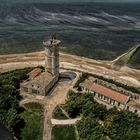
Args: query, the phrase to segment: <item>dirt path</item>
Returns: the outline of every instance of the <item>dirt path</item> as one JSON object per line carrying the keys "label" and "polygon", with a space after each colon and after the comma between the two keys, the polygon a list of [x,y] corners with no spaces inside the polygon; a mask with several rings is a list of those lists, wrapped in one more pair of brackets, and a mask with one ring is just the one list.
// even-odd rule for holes
{"label": "dirt path", "polygon": [[[60,56],[61,68],[66,68],[66,69],[70,68],[74,69],[74,68],[80,71],[90,72],[101,75],[107,78],[110,78],[123,83],[134,86],[140,86],[140,70],[134,69],[127,67],[122,67],[120,70],[116,71],[110,68],[112,63],[111,61],[96,61],[96,60],[83,57],[76,56],[62,53],[60,53]],[[40,65],[44,65],[44,52],[36,52],[34,53],[21,54],[9,55],[1,55],[0,58],[0,72],[3,72],[16,69],[27,67],[34,67]],[[124,76],[127,77],[131,77],[129,78],[123,78]],[[130,79],[135,79],[135,81]]]}
{"label": "dirt path", "polygon": [[64,104],[67,97],[67,93],[72,83],[70,82],[60,82],[57,86],[52,93],[52,95],[47,102],[45,108],[45,113],[44,128],[44,133],[43,140],[51,140],[51,134],[52,126],[51,121],[53,112],[57,105]]}
{"label": "dirt path", "polygon": [[75,119],[71,119],[63,120],[51,119],[51,123],[54,125],[71,125],[75,124],[78,120],[81,120],[81,118],[77,118]]}

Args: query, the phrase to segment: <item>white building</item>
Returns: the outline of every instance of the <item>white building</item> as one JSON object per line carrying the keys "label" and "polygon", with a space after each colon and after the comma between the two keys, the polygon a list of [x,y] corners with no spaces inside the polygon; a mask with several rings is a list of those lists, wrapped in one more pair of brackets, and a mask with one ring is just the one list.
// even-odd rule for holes
{"label": "white building", "polygon": [[92,77],[87,78],[84,82],[80,84],[80,86],[82,90],[82,92],[86,93],[90,93],[94,94],[94,97],[113,107],[114,106],[115,106],[120,109],[128,109],[128,110],[139,114],[140,116],[140,104],[138,103],[133,99],[129,96],[126,95],[113,90],[104,86],[100,85],[96,83],[96,79]]}

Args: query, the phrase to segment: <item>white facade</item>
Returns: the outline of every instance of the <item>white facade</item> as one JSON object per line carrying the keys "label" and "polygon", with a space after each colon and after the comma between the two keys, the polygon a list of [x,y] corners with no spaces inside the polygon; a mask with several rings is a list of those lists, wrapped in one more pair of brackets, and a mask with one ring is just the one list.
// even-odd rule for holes
{"label": "white facade", "polygon": [[81,86],[82,92],[85,93],[90,93],[94,95],[94,97],[100,100],[113,107],[116,106],[117,108],[122,110],[125,109],[138,114],[139,116],[140,114],[140,108],[137,108],[133,106],[129,105],[126,103],[121,103],[117,101],[112,99],[109,97],[107,97],[99,93],[95,92],[94,91],[87,88],[83,86]]}

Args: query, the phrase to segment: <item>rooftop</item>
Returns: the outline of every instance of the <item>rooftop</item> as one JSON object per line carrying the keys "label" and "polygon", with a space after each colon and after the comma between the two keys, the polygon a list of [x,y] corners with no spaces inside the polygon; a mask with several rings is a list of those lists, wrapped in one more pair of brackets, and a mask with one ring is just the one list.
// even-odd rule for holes
{"label": "rooftop", "polygon": [[[88,79],[87,79],[81,84],[91,90],[100,94],[107,97],[111,98],[111,99],[119,102],[125,104],[128,100],[129,96],[125,95],[111,89],[101,85],[97,84],[92,81]],[[93,79],[95,79],[94,77]]]}
{"label": "rooftop", "polygon": [[91,89],[91,88],[93,84],[93,82],[92,82],[88,79],[87,79],[82,83],[80,85],[84,86],[89,89]]}
{"label": "rooftop", "polygon": [[59,40],[53,39],[49,39],[51,40],[45,41],[44,40],[43,45],[48,46],[55,46],[60,44],[62,42]]}
{"label": "rooftop", "polygon": [[[108,97],[113,100],[117,101],[123,104],[126,104],[127,102],[128,105],[138,109],[140,109],[140,104],[134,100],[132,99],[130,99],[130,97],[131,96],[128,96],[113,90],[104,86],[97,84],[94,82],[96,79],[97,78],[91,77],[87,79],[82,83],[80,84],[91,90],[92,91],[96,92],[104,96]],[[129,99],[131,100],[129,102]]]}
{"label": "rooftop", "polygon": [[29,78],[33,79],[34,78],[39,75],[42,71],[43,70],[39,68],[35,68],[35,69],[31,71],[31,72],[26,75],[30,77]]}
{"label": "rooftop", "polygon": [[97,78],[90,76],[88,79],[93,82],[94,82],[98,79]]}
{"label": "rooftop", "polygon": [[128,102],[128,105],[133,106],[135,108],[140,109],[140,104],[133,100],[132,100]]}
{"label": "rooftop", "polygon": [[83,83],[85,87],[86,86],[88,89],[92,89],[91,88],[93,84],[96,80],[97,79],[91,76],[89,78],[84,81],[85,82],[80,84],[82,85]]}
{"label": "rooftop", "polygon": [[25,81],[22,83],[20,84],[23,86],[28,86],[28,84],[31,84],[39,86],[43,88],[47,87],[45,86],[47,85],[53,80],[54,76],[51,76],[53,75],[47,72],[44,72],[42,73],[38,76],[33,79],[34,80]]}
{"label": "rooftop", "polygon": [[125,95],[113,90],[98,84],[93,84],[91,88],[91,90],[95,91],[95,92],[99,93],[104,96],[111,98],[111,99],[119,102],[125,104],[128,100],[129,96]]}

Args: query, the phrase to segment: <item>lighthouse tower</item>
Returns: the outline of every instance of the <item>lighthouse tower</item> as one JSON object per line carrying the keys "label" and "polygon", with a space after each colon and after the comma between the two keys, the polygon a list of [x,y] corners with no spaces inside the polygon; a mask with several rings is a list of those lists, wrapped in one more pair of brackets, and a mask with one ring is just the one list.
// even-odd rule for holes
{"label": "lighthouse tower", "polygon": [[50,73],[54,76],[59,76],[59,46],[61,42],[62,41],[55,39],[57,38],[53,38],[51,39],[47,40],[49,41],[44,41],[43,44],[45,48],[45,71]]}

